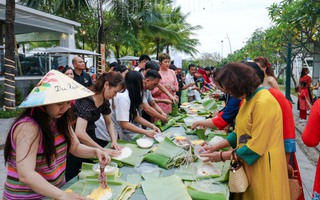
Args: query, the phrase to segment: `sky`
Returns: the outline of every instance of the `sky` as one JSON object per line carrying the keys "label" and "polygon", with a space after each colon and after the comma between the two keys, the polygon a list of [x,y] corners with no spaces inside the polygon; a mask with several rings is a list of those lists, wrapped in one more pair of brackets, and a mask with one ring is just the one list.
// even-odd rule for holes
{"label": "sky", "polygon": [[[242,48],[255,30],[259,28],[269,28],[272,24],[268,14],[267,7],[271,6],[274,3],[278,3],[282,0],[174,0],[175,5],[180,5],[183,13],[185,14],[190,13],[187,18],[187,22],[194,26],[199,25],[203,26],[201,30],[197,30],[195,38],[199,39],[201,44],[196,47],[200,53],[208,52],[211,53],[216,52],[225,57],[231,52],[233,52]],[[182,57],[188,57],[190,56],[182,55]]]}

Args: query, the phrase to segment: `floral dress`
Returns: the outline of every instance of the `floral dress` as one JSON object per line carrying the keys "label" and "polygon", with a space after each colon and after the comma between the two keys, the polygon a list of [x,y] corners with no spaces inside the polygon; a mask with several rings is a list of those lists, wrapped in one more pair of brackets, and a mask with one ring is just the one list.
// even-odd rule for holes
{"label": "floral dress", "polygon": [[[161,70],[160,68],[159,74],[160,74],[162,78],[160,82],[161,84],[167,88],[171,88],[167,90],[174,96],[176,91],[178,91],[178,82],[174,71],[170,69],[166,70]],[[161,91],[156,87],[153,91],[152,89],[152,95],[154,98],[163,99],[170,99],[166,94]],[[171,104],[159,103],[158,102],[159,107],[167,114],[172,110],[172,108]]]}

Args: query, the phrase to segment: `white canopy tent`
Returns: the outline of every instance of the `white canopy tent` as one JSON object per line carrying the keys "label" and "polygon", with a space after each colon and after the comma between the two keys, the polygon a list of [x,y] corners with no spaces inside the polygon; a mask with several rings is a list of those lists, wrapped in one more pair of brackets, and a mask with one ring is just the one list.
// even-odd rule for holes
{"label": "white canopy tent", "polygon": [[139,57],[131,56],[123,56],[125,57],[120,57],[119,60],[122,61],[126,61],[139,60]]}
{"label": "white canopy tent", "polygon": [[[71,59],[69,58],[72,54],[72,56],[77,55],[84,55],[93,57],[94,61],[96,56],[100,55],[100,54],[90,51],[86,50],[69,48],[58,46],[50,49],[49,49],[46,51],[49,55],[49,70],[51,70],[52,69],[51,62],[53,56],[63,56],[63,55],[68,57],[68,65],[71,66],[72,66]],[[94,64],[94,71],[96,71],[96,67]],[[92,62],[95,63],[97,62]]]}

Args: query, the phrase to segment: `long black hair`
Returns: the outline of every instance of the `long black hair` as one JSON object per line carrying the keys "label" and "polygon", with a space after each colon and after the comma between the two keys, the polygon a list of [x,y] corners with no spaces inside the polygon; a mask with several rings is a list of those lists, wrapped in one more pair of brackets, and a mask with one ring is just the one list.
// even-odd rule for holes
{"label": "long black hair", "polygon": [[129,95],[129,97],[131,102],[130,106],[130,110],[129,119],[132,120],[137,116],[137,108],[138,110],[140,105],[143,101],[143,97],[144,93],[143,86],[143,78],[140,72],[134,71],[129,71],[126,75],[125,79],[126,85]]}
{"label": "long black hair", "polygon": [[[31,144],[29,149],[26,155],[22,160],[30,153],[30,149],[32,145],[38,137],[40,137],[42,131],[42,143],[43,151],[47,163],[50,168],[53,157],[56,157],[56,149],[54,143],[54,134],[49,116],[45,110],[45,106],[40,106],[42,107],[27,108],[18,116],[13,124],[22,119],[29,116],[29,117],[33,118],[39,127],[39,131],[37,136]],[[56,122],[56,128],[58,132],[64,136],[67,144],[67,151],[69,151],[71,143],[71,134],[69,131],[70,109],[64,113],[62,117],[58,118]],[[4,151],[5,164],[11,159],[11,153],[13,150],[11,138],[11,133],[13,126],[12,126],[9,131],[6,141]],[[15,161],[20,162],[21,161]]]}
{"label": "long black hair", "polygon": [[309,73],[306,72],[310,69],[306,68],[302,68],[300,78],[301,78]]}

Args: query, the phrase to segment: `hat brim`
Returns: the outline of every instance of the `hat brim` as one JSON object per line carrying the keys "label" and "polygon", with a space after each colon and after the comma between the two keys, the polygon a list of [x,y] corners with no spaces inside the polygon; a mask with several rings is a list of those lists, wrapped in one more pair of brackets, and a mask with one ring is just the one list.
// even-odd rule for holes
{"label": "hat brim", "polygon": [[52,70],[47,73],[35,87],[21,104],[19,107],[20,108],[34,107],[39,106],[70,101],[87,97],[92,96],[94,93],[74,80],[67,76],[56,70]]}

